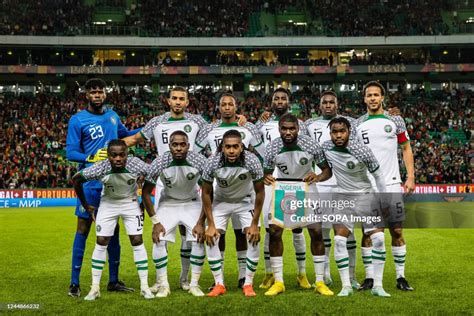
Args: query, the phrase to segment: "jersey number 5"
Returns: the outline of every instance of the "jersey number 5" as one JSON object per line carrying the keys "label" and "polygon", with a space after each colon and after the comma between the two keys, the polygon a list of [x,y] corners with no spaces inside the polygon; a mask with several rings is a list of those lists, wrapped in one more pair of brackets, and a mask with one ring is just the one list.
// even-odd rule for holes
{"label": "jersey number 5", "polygon": [[368,137],[368,133],[367,132],[363,132],[365,133],[362,133],[362,137],[364,145],[365,144],[369,144],[370,142]]}

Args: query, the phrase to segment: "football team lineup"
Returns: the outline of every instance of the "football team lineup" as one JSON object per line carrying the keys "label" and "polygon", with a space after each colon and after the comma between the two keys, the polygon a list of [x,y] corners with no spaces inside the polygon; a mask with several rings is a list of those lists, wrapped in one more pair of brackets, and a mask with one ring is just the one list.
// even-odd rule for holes
{"label": "football team lineup", "polygon": [[[238,286],[246,297],[256,297],[253,281],[260,257],[260,248],[264,249],[265,276],[259,288],[265,289],[265,296],[275,296],[286,291],[283,275],[283,233],[285,224],[277,222],[270,209],[281,199],[271,188],[280,180],[293,181],[297,179],[321,193],[402,193],[397,151],[401,147],[407,178],[403,184],[405,192],[411,193],[414,189],[414,169],[413,156],[404,120],[395,113],[388,113],[383,107],[385,88],[376,81],[368,82],[362,90],[368,113],[357,119],[337,115],[337,95],[332,91],[323,91],[320,102],[321,118],[302,122],[289,112],[290,92],[280,87],[272,93],[272,113],[265,113],[254,126],[237,115],[236,98],[230,93],[221,94],[219,101],[220,121],[209,124],[200,116],[187,113],[188,95],[184,87],[170,89],[168,101],[171,111],[153,118],[142,129],[127,131],[114,111],[104,107],[106,83],[95,77],[86,82],[87,109],[71,116],[67,136],[67,159],[81,163],[80,171],[72,178],[79,203],[76,208],[77,228],[73,249],[70,297],[81,296],[79,277],[83,262],[86,239],[95,220],[96,242],[91,258],[92,286],[84,300],[95,300],[101,296],[100,283],[108,253],[109,265],[108,291],[133,291],[118,278],[120,254],[118,219],[122,218],[133,249],[133,257],[140,281],[140,294],[146,299],[167,297],[172,293],[167,272],[168,261],[167,243],[175,242],[177,229],[182,238],[180,287],[194,296],[220,296],[228,292],[224,281],[223,262],[226,232],[230,220],[235,234],[238,266]],[[292,235],[298,269],[296,278],[300,288],[311,289],[323,296],[336,295],[330,288],[333,282],[330,270],[332,244],[342,287],[337,296],[351,296],[356,291],[369,290],[373,296],[391,297],[382,287],[386,254],[384,229],[390,232],[397,288],[402,291],[413,291],[405,277],[406,246],[402,226],[405,215],[402,199],[389,201],[383,194],[375,200],[370,194],[343,208],[348,213],[377,208],[384,212],[384,221],[363,220],[363,236],[361,250],[365,274],[361,285],[355,275],[356,248],[354,221],[340,220],[323,223],[316,221],[306,226],[315,272],[315,282],[309,282],[306,271],[306,238],[301,227],[293,228]],[[153,257],[157,281],[150,287],[148,283],[148,256],[142,237],[144,218],[143,208],[152,221]],[[128,157],[128,147],[147,141],[155,141],[158,157],[149,165],[135,157]],[[199,284],[206,257],[215,282],[206,295]],[[136,194],[139,183],[143,183],[141,208]],[[263,226],[266,232],[261,243],[259,229]],[[335,208],[323,207],[325,212],[334,212]],[[154,189],[156,198],[154,204],[150,196]],[[329,237],[334,228],[334,238]]]}

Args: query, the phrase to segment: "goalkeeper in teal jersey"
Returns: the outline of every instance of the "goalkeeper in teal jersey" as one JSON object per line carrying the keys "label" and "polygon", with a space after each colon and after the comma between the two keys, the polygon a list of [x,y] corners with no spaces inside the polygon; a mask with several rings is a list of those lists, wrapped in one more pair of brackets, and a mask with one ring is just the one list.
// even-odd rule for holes
{"label": "goalkeeper in teal jersey", "polygon": [[[72,116],[69,121],[66,146],[68,160],[80,163],[79,170],[88,167],[93,163],[107,158],[106,146],[111,140],[132,135],[140,130],[128,131],[121,122],[118,114],[114,111],[105,107],[104,103],[106,98],[106,85],[104,81],[94,77],[85,83],[86,95],[89,103],[86,109]],[[77,228],[74,240],[72,258],[72,271],[69,295],[73,297],[80,296],[79,281],[86,241],[93,220],[83,207],[78,199],[75,213],[77,217]],[[113,291],[129,291],[134,290],[125,287],[122,282],[118,280],[118,269],[120,260],[119,227],[117,226],[116,232],[108,247],[110,276],[108,290]],[[90,181],[83,186],[88,203],[98,208],[102,189],[102,184],[98,181]]]}

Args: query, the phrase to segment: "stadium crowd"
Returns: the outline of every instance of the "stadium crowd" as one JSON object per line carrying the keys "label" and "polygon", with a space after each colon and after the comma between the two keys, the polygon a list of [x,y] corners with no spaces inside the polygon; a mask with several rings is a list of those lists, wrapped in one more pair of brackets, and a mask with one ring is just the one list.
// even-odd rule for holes
{"label": "stadium crowd", "polygon": [[[0,35],[77,35],[88,34],[87,30],[95,26],[92,22],[95,8],[108,7],[127,12],[125,22],[117,24],[122,27],[141,28],[140,36],[205,37],[213,36],[220,37],[241,37],[249,35],[251,14],[257,12],[268,12],[274,14],[283,14],[287,12],[309,12],[311,17],[306,27],[288,23],[277,28],[283,27],[285,32],[278,31],[279,35],[293,36],[314,35],[341,36],[382,36],[405,35],[433,35],[448,34],[453,30],[459,30],[460,21],[452,21],[453,25],[448,25],[442,20],[441,10],[451,10],[451,4],[446,0],[434,6],[430,1],[395,1],[343,0],[336,3],[328,0],[309,1],[297,0],[242,0],[234,2],[230,5],[223,1],[201,0],[183,1],[161,0],[142,0],[127,7],[124,1],[97,1],[96,7],[85,5],[83,0],[48,0],[26,1],[0,0],[0,6],[9,9],[0,11]],[[357,9],[360,18],[354,19],[350,17],[351,9]],[[263,25],[263,34],[268,34],[268,25]],[[105,31],[116,24],[104,25]]]}
{"label": "stadium crowd", "polygon": [[[0,188],[30,188],[71,187],[71,177],[77,168],[65,160],[65,143],[68,119],[77,111],[84,108],[86,101],[83,94],[67,97],[45,94],[35,95],[0,98],[1,109],[0,122],[2,127],[0,136],[1,152],[1,167]],[[474,127],[472,120],[473,93],[465,90],[455,90],[446,92],[436,98],[429,98],[422,92],[416,92],[414,104],[406,102],[406,94],[397,92],[390,95],[389,106],[395,105],[400,108],[410,134],[415,157],[417,183],[472,183],[472,176],[469,172],[474,153],[469,141]],[[126,92],[122,89],[121,93],[115,91],[108,94],[108,103],[122,118],[123,123],[130,129],[142,126],[151,118],[164,112],[166,107],[166,96],[160,95],[155,99],[143,92]],[[214,121],[220,118],[217,104],[218,94],[210,89],[202,89],[190,94],[189,112],[202,115],[207,121]],[[293,95],[292,110],[303,120],[317,115],[320,91],[306,87]],[[248,93],[239,103],[240,112],[251,122],[255,122],[263,111],[270,109],[270,97],[262,91]],[[349,94],[341,94],[339,101],[341,114],[357,117],[365,112],[360,100]],[[153,159],[154,151],[153,144],[135,148],[135,153],[149,162]]]}

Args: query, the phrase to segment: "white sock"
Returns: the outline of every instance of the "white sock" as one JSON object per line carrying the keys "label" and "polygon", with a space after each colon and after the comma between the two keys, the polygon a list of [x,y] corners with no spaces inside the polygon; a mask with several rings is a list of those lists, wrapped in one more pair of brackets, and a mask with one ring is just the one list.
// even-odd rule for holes
{"label": "white sock", "polygon": [[383,276],[385,260],[386,256],[384,236],[384,232],[378,232],[371,235],[372,245],[373,245],[372,250],[372,259],[374,270],[374,287],[379,286],[381,287],[383,282]]}
{"label": "white sock", "polygon": [[237,251],[238,269],[238,278],[239,280],[246,277],[246,266],[247,250],[242,250],[244,251]]}
{"label": "white sock", "polygon": [[330,258],[331,242],[330,233],[331,229],[327,228],[323,228],[322,231],[325,248],[325,269],[324,274],[326,277],[330,277],[331,273],[330,272]]}
{"label": "white sock", "polygon": [[372,247],[361,247],[361,250],[362,256],[365,272],[365,278],[368,279],[373,279],[374,277],[374,270],[372,260]]}
{"label": "white sock", "polygon": [[180,281],[187,281],[188,279],[189,272],[190,266],[190,258],[192,246],[192,242],[187,242],[186,240],[186,236],[181,236],[181,250],[180,248],[181,255],[180,253],[181,261],[181,266]]}
{"label": "white sock", "polygon": [[245,281],[245,285],[252,284],[253,284],[253,280],[257,267],[259,259],[260,251],[260,243],[255,246],[254,246],[250,243],[249,242],[247,246],[246,257],[246,262]]}
{"label": "white sock", "polygon": [[191,279],[190,286],[198,286],[199,281],[203,268],[204,261],[205,257],[205,249],[203,244],[200,244],[196,242],[192,242],[192,247],[190,263],[191,265]]}
{"label": "white sock", "polygon": [[103,246],[98,244],[96,244],[92,255],[92,285],[94,285],[99,286],[103,269],[105,264],[106,258],[107,252],[106,254],[107,246]]}
{"label": "white sock", "polygon": [[349,274],[351,279],[356,279],[355,274],[355,273],[357,246],[354,234],[352,232],[347,239],[347,248],[349,259]]}
{"label": "white sock", "polygon": [[153,255],[153,261],[155,265],[156,273],[156,282],[161,286],[169,287],[167,276],[167,262],[168,262],[166,246],[166,241],[160,241],[158,244],[154,243],[153,248],[152,257]]}
{"label": "white sock", "polygon": [[218,244],[219,238],[215,239],[215,243],[212,247],[207,245],[206,247],[208,258],[209,265],[214,278],[215,284],[224,284],[223,277],[221,252],[219,250]]}
{"label": "white sock", "polygon": [[406,249],[406,245],[402,245],[404,246],[392,246],[392,253],[394,260],[396,271],[396,278],[405,277],[405,269]]}
{"label": "white sock", "polygon": [[349,256],[347,248],[347,238],[342,236],[336,235],[334,238],[335,247],[334,248],[334,256],[338,269],[342,283],[342,287],[351,287],[350,281],[349,266]]}
{"label": "white sock", "polygon": [[274,273],[275,281],[283,282],[283,257],[281,256],[277,257],[270,257],[270,260],[273,273]]}
{"label": "white sock", "polygon": [[270,236],[269,232],[267,232],[265,233],[264,242],[264,255],[265,269],[265,273],[267,274],[272,273],[272,271],[270,261],[270,257],[269,246]]}
{"label": "white sock", "polygon": [[316,276],[316,282],[324,281],[324,272],[325,260],[325,256],[323,255],[313,255],[313,259],[315,272]]}
{"label": "white sock", "polygon": [[141,289],[146,289],[149,287],[148,284],[148,262],[147,253],[144,245],[143,243],[140,245],[136,246],[132,246],[133,250],[133,254],[134,260],[138,273],[139,279],[140,279]]}
{"label": "white sock", "polygon": [[305,274],[306,272],[306,244],[305,239],[304,232],[300,232],[302,233],[293,233],[293,243],[295,250],[296,259],[298,268],[298,273],[301,274]]}

